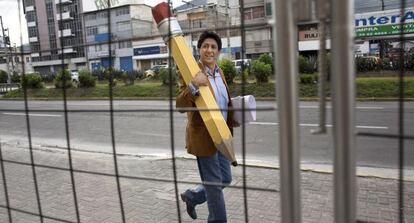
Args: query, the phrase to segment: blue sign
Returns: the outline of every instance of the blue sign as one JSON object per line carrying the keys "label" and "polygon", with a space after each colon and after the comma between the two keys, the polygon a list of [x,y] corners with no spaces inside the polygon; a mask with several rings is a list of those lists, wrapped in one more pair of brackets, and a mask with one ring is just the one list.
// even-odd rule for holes
{"label": "blue sign", "polygon": [[134,56],[150,55],[153,54],[160,54],[160,46],[153,46],[151,47],[146,47],[138,48],[134,48]]}
{"label": "blue sign", "polygon": [[109,39],[109,33],[99,33],[101,34],[96,34],[95,37],[95,41],[98,42],[107,42]]}

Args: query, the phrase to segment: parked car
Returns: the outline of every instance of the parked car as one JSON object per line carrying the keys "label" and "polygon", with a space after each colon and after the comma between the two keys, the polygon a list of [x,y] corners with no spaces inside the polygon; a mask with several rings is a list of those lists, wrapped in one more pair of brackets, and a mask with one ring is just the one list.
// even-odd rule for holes
{"label": "parked car", "polygon": [[242,69],[242,64],[244,60],[244,67],[246,68],[250,66],[251,60],[252,59],[239,59],[237,60],[233,60],[233,62],[235,66],[237,73],[240,73]]}
{"label": "parked car", "polygon": [[80,85],[79,84],[79,75],[77,71],[71,71],[71,77],[72,83],[76,86]]}
{"label": "parked car", "polygon": [[151,68],[145,71],[144,74],[145,77],[152,77],[160,71],[158,70],[165,68],[163,69],[167,69],[169,67],[166,65],[156,65]]}

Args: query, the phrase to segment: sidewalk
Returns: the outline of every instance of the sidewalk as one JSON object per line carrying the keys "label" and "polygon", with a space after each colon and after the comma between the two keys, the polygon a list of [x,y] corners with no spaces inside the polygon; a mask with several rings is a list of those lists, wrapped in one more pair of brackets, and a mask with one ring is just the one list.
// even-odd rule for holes
{"label": "sidewalk", "polygon": [[[119,175],[131,176],[120,180],[126,222],[178,222],[178,214],[176,205],[172,163],[171,159],[159,159],[151,157],[118,156]],[[85,173],[89,171],[114,174],[113,156],[106,154],[72,152],[73,169],[85,171],[74,173],[78,204],[81,222],[90,223],[111,223],[122,222],[119,199],[115,177]],[[252,189],[247,189],[247,199],[249,222],[255,223],[270,222],[280,222],[279,170],[274,168],[246,167],[246,185]],[[371,177],[358,177],[358,200],[357,214],[358,220],[369,222],[398,222],[398,180]],[[69,172],[65,170],[36,167],[42,212],[44,216],[76,223],[76,215]],[[302,222],[333,222],[333,183],[331,174],[302,171]],[[38,213],[37,201],[34,189],[33,177],[30,165],[22,165],[4,161],[9,201],[12,208],[35,214]],[[232,187],[225,189],[225,195],[229,222],[245,222],[244,208],[242,167],[233,168],[233,178]],[[179,193],[199,182],[199,178],[195,160],[177,159],[176,162]],[[46,150],[34,149],[34,157],[36,164],[68,169],[68,155],[65,150],[54,149]],[[11,161],[30,163],[29,150],[23,146],[2,143],[1,147],[3,152],[3,159]],[[406,222],[414,222],[414,182],[408,180],[404,185]],[[179,201],[182,222],[207,222],[207,204],[197,206],[198,220],[192,221],[185,212],[185,204]],[[0,173],[0,210],[0,222],[8,222],[3,180]],[[13,222],[40,222],[39,217],[25,213],[12,211]],[[44,222],[60,222],[46,218]]]}

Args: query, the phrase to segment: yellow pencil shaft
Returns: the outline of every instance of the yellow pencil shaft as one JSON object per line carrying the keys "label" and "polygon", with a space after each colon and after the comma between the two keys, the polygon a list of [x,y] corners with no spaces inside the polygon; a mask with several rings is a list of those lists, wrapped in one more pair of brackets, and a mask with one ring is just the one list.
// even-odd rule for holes
{"label": "yellow pencil shaft", "polygon": [[[218,109],[218,106],[208,86],[200,86],[200,95],[195,101],[197,108],[213,109],[210,111],[201,111],[200,113],[202,118],[213,141],[216,145],[228,140],[232,140],[232,136],[230,130],[225,121],[221,113]],[[188,84],[192,79],[200,70],[200,69],[184,39],[183,36],[176,36],[170,39],[172,55],[175,61],[186,84]]]}

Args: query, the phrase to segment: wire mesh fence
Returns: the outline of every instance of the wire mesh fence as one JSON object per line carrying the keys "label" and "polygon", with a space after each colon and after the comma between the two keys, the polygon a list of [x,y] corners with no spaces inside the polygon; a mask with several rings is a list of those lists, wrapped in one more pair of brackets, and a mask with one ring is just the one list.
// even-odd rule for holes
{"label": "wire mesh fence", "polygon": [[[0,143],[0,155],[4,200],[0,205],[7,213],[6,222],[168,222],[173,221],[186,222],[185,208],[180,199],[180,192],[184,186],[200,184],[197,180],[185,176],[179,171],[187,168],[177,156],[177,144],[179,132],[184,130],[182,123],[176,123],[178,112],[175,106],[176,89],[171,45],[159,47],[163,37],[155,28],[149,6],[145,5],[122,7],[123,1],[95,1],[94,5],[97,10],[87,11],[92,2],[72,0],[38,1],[16,1],[20,20],[26,19],[28,31],[32,62],[42,64],[38,69],[40,73],[49,65],[49,73],[84,68],[100,71],[107,76],[108,96],[107,109],[76,109],[69,106],[67,83],[73,80],[63,75],[61,107],[53,109],[31,108],[27,85],[22,84],[23,100],[22,109],[0,108],[2,113],[24,112],[28,156],[24,159],[13,157],[14,152]],[[285,52],[276,52],[273,40],[278,29],[275,13],[280,1],[219,1],[215,4],[193,5],[196,1],[187,4],[187,9],[174,9],[177,16],[187,16],[179,22],[183,29],[183,34],[190,43],[193,56],[198,59],[195,41],[200,33],[206,30],[213,30],[220,34],[226,46],[222,53],[231,58],[243,61],[255,58],[264,52],[272,54],[279,63]],[[236,183],[225,186],[231,191],[227,203],[237,199],[238,210],[230,209],[230,220],[236,222],[279,222],[284,214],[279,210],[286,200],[279,201],[272,196],[281,197],[279,187],[285,179],[272,172],[269,186],[254,184],[254,180],[261,183],[260,176],[249,176],[249,172],[260,175],[262,169],[279,170],[275,168],[258,167],[247,163],[249,151],[248,126],[242,124],[238,133],[240,137],[240,165]],[[150,175],[150,170],[141,172],[124,158],[126,153],[119,153],[120,138],[116,131],[125,127],[116,122],[121,120],[120,115],[131,115],[144,114],[143,118],[162,116],[164,123],[162,131],[168,136],[169,146],[168,162],[162,162],[161,176]],[[161,65],[168,68],[168,106],[161,108],[117,109],[114,93],[116,80],[121,78],[116,69],[122,68],[131,73],[143,73],[153,65]],[[407,60],[412,60],[404,50],[400,50],[390,62],[398,72],[398,131],[394,133],[357,131],[357,138],[394,139],[398,141],[398,193],[393,198],[398,200],[398,213],[393,213],[390,222],[404,222],[413,217],[413,207],[403,201],[407,198],[407,183],[404,179],[405,153],[414,137],[405,124],[405,84]],[[73,146],[75,132],[71,131],[71,118],[73,114],[84,114],[88,116],[107,115],[108,140],[104,143],[108,146],[106,152],[78,149]],[[38,129],[33,129],[32,114],[59,114],[63,123],[64,146],[52,148],[61,153],[46,163],[38,154],[39,150],[34,148],[33,136]],[[398,34],[377,36],[373,38],[382,46],[382,40],[398,40],[400,49],[404,48],[404,43],[411,41],[410,33],[401,32],[412,15],[405,13],[414,3],[410,1],[382,1],[382,10],[389,8],[399,11],[399,17],[405,19],[398,23]],[[154,189],[159,199],[169,204],[170,214],[151,212],[152,219],[140,218],[138,210],[148,197],[138,196]],[[108,209],[108,215],[103,218],[87,212],[94,211],[86,203],[104,197],[106,192],[111,192],[110,204],[96,209]],[[32,194],[30,208],[16,201],[21,197],[13,197],[20,184],[33,184],[33,190],[24,194]],[[62,202],[67,212],[53,209],[50,204],[50,193],[64,193],[68,202]],[[300,32],[317,29],[318,24],[315,15],[299,25],[304,30],[292,34],[301,41]],[[53,178],[63,174],[67,178],[62,188],[56,187],[52,192],[44,188],[47,183],[61,184]],[[257,107],[256,112],[278,113],[284,104]],[[80,164],[82,152],[98,154],[97,160],[92,160],[89,168],[87,164]],[[259,209],[269,208],[272,213],[271,217],[266,218],[267,210],[260,212],[250,206],[261,206],[261,201],[253,200],[251,196],[266,199],[262,204],[272,203]],[[164,56],[151,62],[132,61],[133,57],[149,59],[151,49]],[[298,186],[313,177],[312,173],[301,173],[302,181],[284,182],[291,187]],[[293,217],[284,222],[308,222],[325,216]],[[240,75],[241,95],[246,95],[247,76]],[[385,221],[383,219],[356,213],[357,219],[364,218],[368,221]],[[6,172],[13,167],[21,170],[22,180]],[[128,55],[131,65],[123,63],[120,55],[126,55],[124,49],[133,52],[133,56]],[[370,11],[374,6],[359,2],[361,12]],[[20,70],[22,78],[26,79],[25,60],[21,59]],[[296,214],[308,213],[305,208],[314,209],[304,200],[305,206],[302,211],[300,206]],[[315,14],[315,1],[303,1],[309,8]],[[102,188],[99,181],[91,180],[94,176],[98,176],[109,180],[100,182],[108,186]],[[298,197],[292,197],[292,206],[302,198],[309,198],[306,193]],[[251,67],[243,62],[240,69],[242,74]],[[341,222],[333,212],[326,219]],[[151,168],[158,168],[154,163],[138,160]],[[189,108],[185,111],[211,111],[211,109],[197,109]],[[331,18],[327,17],[326,21],[331,27],[335,25]],[[24,51],[22,43],[19,57],[24,58]],[[56,175],[46,175],[46,171],[56,171]],[[145,185],[137,191],[132,185]],[[162,194],[163,188],[174,195]],[[48,38],[39,38],[47,30]],[[358,213],[356,203],[351,209]],[[332,194],[325,204],[333,201]],[[354,42],[364,40],[357,36]],[[234,41],[239,43],[236,47],[231,46]],[[127,20],[118,18],[131,15]],[[65,165],[53,162],[54,158]],[[281,135],[274,130],[274,137]],[[291,81],[298,83],[295,76]],[[24,42],[20,33],[20,43]],[[289,8],[294,5],[288,1]],[[378,20],[378,24],[387,19]],[[70,61],[79,61],[76,65]],[[194,166],[190,170],[196,173]],[[357,187],[351,183],[348,187]],[[157,202],[152,205],[163,205]],[[161,186],[169,185],[168,189]],[[270,177],[264,173],[264,178]],[[156,43],[149,41],[156,39]]]}

